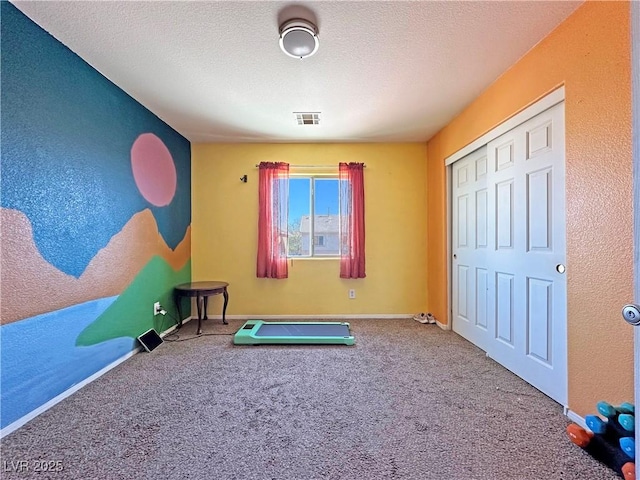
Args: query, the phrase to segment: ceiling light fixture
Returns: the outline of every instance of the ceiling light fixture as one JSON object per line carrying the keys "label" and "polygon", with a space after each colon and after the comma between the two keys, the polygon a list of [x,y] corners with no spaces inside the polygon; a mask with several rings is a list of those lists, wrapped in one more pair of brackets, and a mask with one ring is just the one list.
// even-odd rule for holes
{"label": "ceiling light fixture", "polygon": [[319,43],[316,26],[312,23],[303,19],[293,19],[285,22],[280,26],[280,35],[279,44],[284,53],[292,57],[301,59],[313,55],[318,49]]}

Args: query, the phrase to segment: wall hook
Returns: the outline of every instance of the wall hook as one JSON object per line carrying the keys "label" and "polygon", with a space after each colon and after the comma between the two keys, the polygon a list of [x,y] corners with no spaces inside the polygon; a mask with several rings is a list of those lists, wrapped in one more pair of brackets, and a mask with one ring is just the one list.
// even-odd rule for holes
{"label": "wall hook", "polygon": [[240,181],[244,183],[247,183],[248,179],[246,173],[244,176],[240,177]]}

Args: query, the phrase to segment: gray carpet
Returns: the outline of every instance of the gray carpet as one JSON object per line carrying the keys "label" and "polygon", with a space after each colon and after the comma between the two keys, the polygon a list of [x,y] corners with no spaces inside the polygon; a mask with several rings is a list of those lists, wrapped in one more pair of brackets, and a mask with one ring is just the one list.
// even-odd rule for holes
{"label": "gray carpet", "polygon": [[[613,479],[617,476],[570,442],[564,433],[567,422],[560,406],[491,360],[456,334],[408,320],[351,320],[357,346],[233,346],[231,336],[204,336],[191,341],[166,343],[152,353],[140,353],[2,440],[3,478],[108,479],[412,479],[420,480],[519,479]],[[31,467],[38,460],[62,461],[63,473],[7,472],[7,464],[25,459]],[[211,319],[203,324],[205,333],[234,332],[243,322],[233,321],[226,327]],[[181,339],[193,335],[196,321],[188,323],[179,331]]]}

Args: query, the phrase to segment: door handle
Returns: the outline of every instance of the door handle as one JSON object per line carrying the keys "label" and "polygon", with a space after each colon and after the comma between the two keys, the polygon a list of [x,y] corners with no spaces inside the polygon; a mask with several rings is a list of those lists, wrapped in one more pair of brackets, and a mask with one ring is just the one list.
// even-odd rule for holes
{"label": "door handle", "polygon": [[628,304],[623,307],[622,311],[622,315],[625,320],[630,324],[634,326],[640,326],[640,306],[633,304]]}
{"label": "door handle", "polygon": [[557,264],[556,267],[556,271],[561,274],[564,274],[566,270],[566,268],[564,264]]}

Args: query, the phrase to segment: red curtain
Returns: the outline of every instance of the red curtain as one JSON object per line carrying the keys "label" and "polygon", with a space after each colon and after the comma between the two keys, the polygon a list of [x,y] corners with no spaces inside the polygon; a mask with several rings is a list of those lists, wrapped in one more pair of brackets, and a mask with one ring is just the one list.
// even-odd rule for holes
{"label": "red curtain", "polygon": [[365,257],[364,182],[363,174],[364,164],[360,163],[339,163],[339,179],[341,243],[340,278],[365,278]]}
{"label": "red curtain", "polygon": [[258,232],[257,278],[273,278],[282,279],[288,277],[287,253],[288,215],[288,198],[289,164],[281,162],[262,162],[259,166],[259,207]]}

